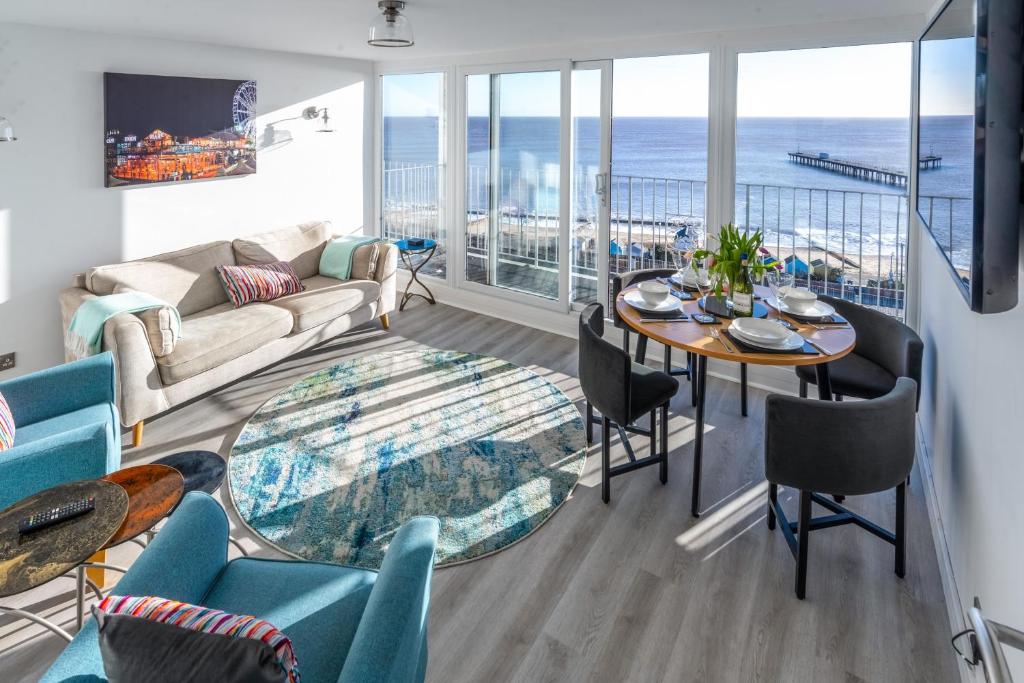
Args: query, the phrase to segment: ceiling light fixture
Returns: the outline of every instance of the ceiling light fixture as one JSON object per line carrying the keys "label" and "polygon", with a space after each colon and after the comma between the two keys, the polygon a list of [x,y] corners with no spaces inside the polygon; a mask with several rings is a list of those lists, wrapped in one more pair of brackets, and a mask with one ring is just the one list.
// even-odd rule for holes
{"label": "ceiling light fixture", "polygon": [[414,44],[413,32],[409,20],[401,14],[407,4],[402,0],[379,0],[378,7],[383,13],[371,22],[368,44],[372,46],[385,47],[408,47]]}
{"label": "ceiling light fixture", "polygon": [[13,126],[9,120],[0,114],[0,142],[12,142],[17,140],[14,134]]}

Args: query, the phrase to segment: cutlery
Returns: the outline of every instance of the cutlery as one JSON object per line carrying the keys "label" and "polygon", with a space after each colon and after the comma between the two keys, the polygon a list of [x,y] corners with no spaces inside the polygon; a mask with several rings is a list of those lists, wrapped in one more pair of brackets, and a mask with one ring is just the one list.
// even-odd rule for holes
{"label": "cutlery", "polygon": [[726,350],[730,353],[734,353],[736,352],[732,345],[728,342],[727,342],[725,338],[721,336],[720,331],[711,327],[708,331],[710,336],[721,343]]}
{"label": "cutlery", "polygon": [[817,330],[845,329],[852,327],[847,323],[809,323],[811,327]]}
{"label": "cutlery", "polygon": [[830,353],[818,344],[812,340],[808,339],[802,335],[800,335],[802,339],[820,353],[824,355],[830,355]]}
{"label": "cutlery", "polygon": [[690,320],[689,316],[684,317],[674,318],[641,318],[640,321],[642,323],[651,323],[674,322],[689,322]]}

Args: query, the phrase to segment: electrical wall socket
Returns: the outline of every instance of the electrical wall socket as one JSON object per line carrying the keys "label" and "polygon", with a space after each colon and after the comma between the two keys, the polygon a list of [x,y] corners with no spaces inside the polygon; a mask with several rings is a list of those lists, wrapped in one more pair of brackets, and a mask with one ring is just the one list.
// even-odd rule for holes
{"label": "electrical wall socket", "polygon": [[15,367],[15,352],[11,352],[6,354],[0,355],[0,371],[8,370]]}

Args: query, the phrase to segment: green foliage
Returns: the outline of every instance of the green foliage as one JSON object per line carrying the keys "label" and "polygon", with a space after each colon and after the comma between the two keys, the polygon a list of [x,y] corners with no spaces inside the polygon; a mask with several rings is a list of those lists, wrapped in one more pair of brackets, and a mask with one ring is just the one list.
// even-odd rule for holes
{"label": "green foliage", "polygon": [[[742,254],[747,254],[748,266],[751,276],[756,281],[760,280],[768,269],[762,262],[760,250],[763,244],[763,233],[759,230],[753,233],[739,231],[732,223],[721,227],[717,238],[720,245],[717,250],[697,250],[692,258],[699,260],[711,258],[712,262],[708,268],[709,272],[728,278],[730,283],[738,280],[742,267]],[[722,280],[720,276],[715,288],[715,296],[722,297]]]}

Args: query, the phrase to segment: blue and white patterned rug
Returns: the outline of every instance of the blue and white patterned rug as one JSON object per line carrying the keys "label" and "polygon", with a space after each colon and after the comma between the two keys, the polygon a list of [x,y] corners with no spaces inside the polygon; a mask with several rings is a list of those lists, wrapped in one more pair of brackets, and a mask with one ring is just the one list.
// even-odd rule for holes
{"label": "blue and white patterned rug", "polygon": [[418,349],[375,353],[312,374],[267,401],[248,422],[233,447],[228,465],[230,493],[241,518],[250,528],[280,550],[300,558],[378,569],[391,537],[404,521],[415,515],[435,515],[442,521],[436,566],[455,564],[493,553],[521,539],[547,520],[571,493],[583,469],[586,453],[583,419],[572,403],[557,387],[532,372],[498,359],[460,352]]}

